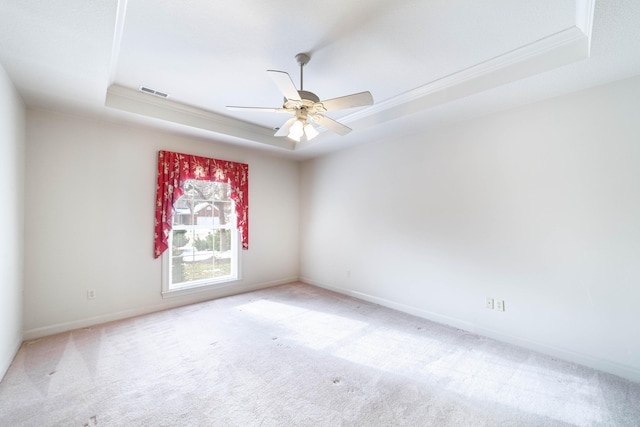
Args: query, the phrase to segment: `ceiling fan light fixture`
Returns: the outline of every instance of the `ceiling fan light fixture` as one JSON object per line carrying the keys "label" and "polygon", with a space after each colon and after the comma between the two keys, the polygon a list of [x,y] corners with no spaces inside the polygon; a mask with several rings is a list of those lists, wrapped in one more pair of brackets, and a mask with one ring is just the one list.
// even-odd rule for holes
{"label": "ceiling fan light fixture", "polygon": [[299,119],[295,121],[295,122],[291,127],[289,131],[288,137],[293,140],[297,142],[299,142],[304,133],[304,124],[302,120]]}
{"label": "ceiling fan light fixture", "polygon": [[293,135],[292,136],[291,134],[287,136],[287,138],[297,143],[301,141],[301,137]]}
{"label": "ceiling fan light fixture", "polygon": [[314,126],[309,123],[307,123],[304,127],[304,133],[306,137],[307,141],[309,141],[319,135],[319,133],[314,127]]}

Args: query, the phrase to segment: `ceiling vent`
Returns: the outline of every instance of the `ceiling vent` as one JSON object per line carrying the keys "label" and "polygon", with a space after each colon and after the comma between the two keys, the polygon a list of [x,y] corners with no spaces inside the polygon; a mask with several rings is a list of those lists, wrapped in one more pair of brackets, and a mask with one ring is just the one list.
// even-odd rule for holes
{"label": "ceiling vent", "polygon": [[139,86],[139,91],[157,96],[163,98],[168,98],[169,94],[161,92],[147,87],[141,86]]}

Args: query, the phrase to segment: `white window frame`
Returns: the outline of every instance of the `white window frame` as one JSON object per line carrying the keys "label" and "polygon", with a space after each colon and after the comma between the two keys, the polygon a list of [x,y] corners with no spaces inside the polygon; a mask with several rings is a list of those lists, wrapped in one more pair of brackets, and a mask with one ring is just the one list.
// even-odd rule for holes
{"label": "white window frame", "polygon": [[[241,245],[240,232],[236,226],[228,227],[214,226],[210,229],[223,229],[230,230],[231,234],[230,238],[232,255],[231,260],[231,275],[220,278],[203,279],[196,281],[192,281],[187,284],[180,286],[172,286],[172,261],[171,263],[172,249],[173,229],[169,232],[168,249],[162,254],[162,298],[202,292],[223,287],[236,285],[242,282],[241,273]],[[235,217],[230,219],[232,224],[236,222]],[[173,217],[171,223],[173,227]]]}

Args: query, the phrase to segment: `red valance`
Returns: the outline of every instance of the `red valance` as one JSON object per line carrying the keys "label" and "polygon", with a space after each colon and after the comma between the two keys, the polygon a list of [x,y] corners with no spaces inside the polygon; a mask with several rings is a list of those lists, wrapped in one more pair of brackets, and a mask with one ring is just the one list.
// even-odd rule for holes
{"label": "red valance", "polygon": [[184,181],[190,179],[203,180],[228,183],[231,188],[231,197],[235,204],[237,220],[237,227],[241,233],[242,249],[248,249],[248,165],[246,164],[165,151],[159,151],[155,221],[154,248],[154,257],[158,258],[168,247],[168,238],[172,228],[172,220],[175,201],[183,194]]}

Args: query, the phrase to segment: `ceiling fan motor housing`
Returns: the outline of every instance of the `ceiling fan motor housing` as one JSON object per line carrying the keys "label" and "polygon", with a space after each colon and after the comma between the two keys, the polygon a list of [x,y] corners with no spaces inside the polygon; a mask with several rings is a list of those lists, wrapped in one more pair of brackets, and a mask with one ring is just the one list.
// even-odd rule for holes
{"label": "ceiling fan motor housing", "polygon": [[297,91],[299,92],[300,98],[304,101],[308,100],[314,103],[319,102],[320,100],[318,96],[311,92],[302,90]]}

